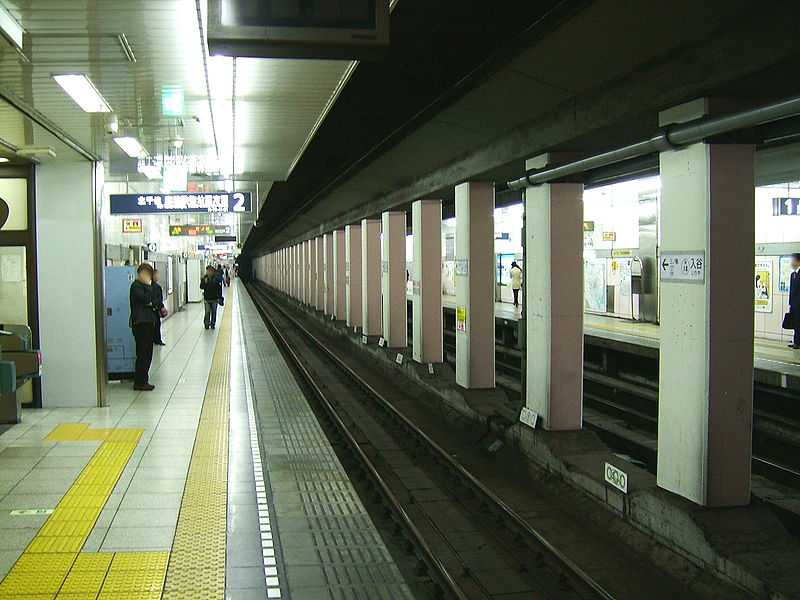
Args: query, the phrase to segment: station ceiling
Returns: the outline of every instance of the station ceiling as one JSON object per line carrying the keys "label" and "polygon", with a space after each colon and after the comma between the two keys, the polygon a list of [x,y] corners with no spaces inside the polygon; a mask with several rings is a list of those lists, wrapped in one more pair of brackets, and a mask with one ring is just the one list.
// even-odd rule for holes
{"label": "station ceiling", "polygon": [[[800,48],[792,31],[797,19],[796,1],[741,0],[701,3],[691,0],[657,3],[641,0],[596,0],[589,2],[507,3],[519,12],[497,10],[499,5],[427,0],[402,0],[393,14],[390,56],[382,64],[360,64],[289,179],[271,187],[258,227],[252,230],[244,250],[255,255],[392,208],[401,208],[419,197],[452,197],[452,185],[471,177],[501,182],[524,173],[524,159],[539,152],[558,150],[578,156],[612,149],[650,136],[658,126],[658,111],[704,95],[727,98],[742,107],[789,97],[800,90],[800,78],[796,77]],[[392,109],[381,114],[381,105]]]}
{"label": "station ceiling", "polygon": [[[262,183],[265,190],[272,181],[286,179],[345,82],[351,68],[348,61],[318,60],[291,60],[209,57],[200,29],[205,29],[205,0],[1,0],[26,31],[22,55],[0,40],[0,84],[4,96],[14,98],[51,122],[92,155],[107,161],[125,163],[124,156],[105,131],[103,114],[87,114],[55,83],[54,73],[85,73],[119,117],[120,134],[137,136],[150,155],[168,153],[176,136],[183,139],[183,153],[200,157],[199,165],[209,174],[220,172],[223,178]],[[0,137],[12,146],[53,145],[60,159],[75,159],[77,155],[64,144],[43,133],[9,109],[0,110]],[[183,91],[185,103],[184,117],[165,116],[162,109],[162,91],[177,88]]]}

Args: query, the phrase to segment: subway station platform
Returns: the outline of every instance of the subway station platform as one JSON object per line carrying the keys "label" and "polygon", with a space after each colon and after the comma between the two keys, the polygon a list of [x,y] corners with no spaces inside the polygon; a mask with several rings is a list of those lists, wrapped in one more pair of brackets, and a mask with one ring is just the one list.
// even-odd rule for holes
{"label": "subway station platform", "polygon": [[[619,347],[632,349],[643,348],[659,349],[660,337],[660,327],[656,324],[644,323],[589,313],[584,313],[584,335],[614,341]],[[755,338],[755,348],[754,365],[757,370],[800,378],[800,351],[790,349],[785,342]],[[522,312],[511,304],[503,302],[495,302],[495,317],[498,322],[513,322],[519,320]],[[445,311],[455,312],[455,299],[450,296],[443,296],[443,306]]]}
{"label": "subway station platform", "polygon": [[410,593],[279,352],[246,296],[233,287],[214,332],[202,329],[202,305],[192,305],[163,322],[164,347],[157,347],[151,372],[152,392],[134,392],[129,382],[111,382],[108,408],[25,410],[22,422],[0,435],[0,600],[147,600],[185,598],[215,599],[388,597],[409,599]]}

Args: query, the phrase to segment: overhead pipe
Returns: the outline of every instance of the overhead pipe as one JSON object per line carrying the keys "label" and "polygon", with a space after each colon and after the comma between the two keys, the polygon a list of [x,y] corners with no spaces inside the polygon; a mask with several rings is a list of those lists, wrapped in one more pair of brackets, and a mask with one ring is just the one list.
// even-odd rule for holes
{"label": "overhead pipe", "polygon": [[507,182],[510,189],[520,189],[546,183],[553,180],[631,159],[665,151],[701,141],[706,138],[795,116],[800,115],[800,96],[790,99],[719,117],[705,117],[680,124],[672,125],[660,130],[649,139],[614,150],[551,168],[537,171],[515,180]]}

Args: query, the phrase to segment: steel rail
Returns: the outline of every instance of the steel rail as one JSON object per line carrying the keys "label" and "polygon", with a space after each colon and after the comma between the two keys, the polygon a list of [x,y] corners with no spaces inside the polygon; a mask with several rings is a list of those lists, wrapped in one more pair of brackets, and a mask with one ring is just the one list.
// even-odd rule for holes
{"label": "steel rail", "polygon": [[[274,321],[262,307],[255,303],[257,309],[276,340],[291,359],[293,364],[344,438],[380,491],[385,500],[412,538],[413,542],[422,553],[424,562],[431,568],[448,589],[451,595],[459,600],[469,600],[461,588],[435,554],[396,497],[344,423],[291,346],[283,333]],[[271,300],[258,289],[258,294],[266,300]],[[308,333],[297,324],[298,328],[305,334]],[[285,318],[295,321],[284,313]]]}
{"label": "steel rail", "polygon": [[[426,443],[438,456],[443,461],[460,476],[466,480],[488,500],[509,520],[519,529],[536,541],[560,566],[576,578],[580,583],[597,597],[606,600],[614,600],[614,596],[606,590],[588,574],[554,546],[541,534],[532,527],[501,499],[476,478],[439,445],[398,410],[365,380],[333,353],[311,333],[261,290],[256,292],[269,302],[300,331],[327,357],[399,420],[420,439]],[[247,288],[253,289],[254,285]]]}

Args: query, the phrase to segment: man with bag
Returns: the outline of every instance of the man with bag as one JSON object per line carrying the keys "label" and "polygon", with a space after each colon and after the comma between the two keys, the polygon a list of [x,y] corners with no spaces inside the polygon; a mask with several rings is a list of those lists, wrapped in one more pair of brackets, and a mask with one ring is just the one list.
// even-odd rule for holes
{"label": "man with bag", "polygon": [[213,266],[209,265],[206,269],[206,275],[201,279],[200,288],[203,289],[204,315],[204,329],[215,329],[217,304],[223,304],[222,284],[221,277]]}
{"label": "man with bag", "polygon": [[792,253],[790,261],[792,272],[790,276],[789,297],[789,313],[786,315],[790,323],[785,324],[791,326],[785,328],[794,330],[793,343],[788,346],[793,349],[800,349],[800,275],[797,274],[800,272],[800,253]]}

